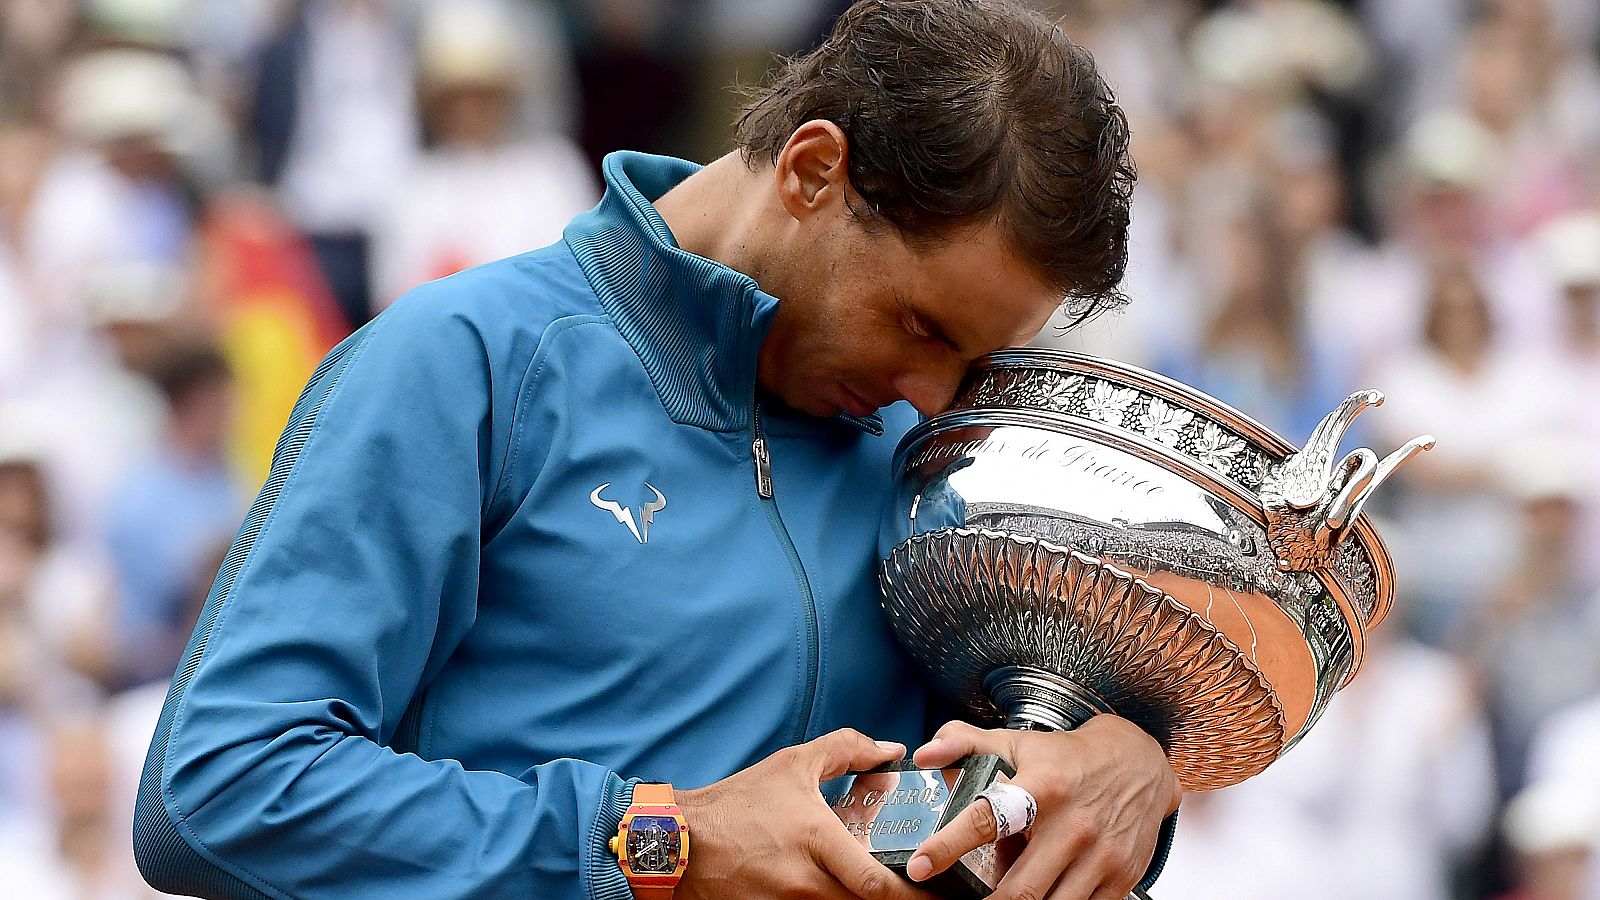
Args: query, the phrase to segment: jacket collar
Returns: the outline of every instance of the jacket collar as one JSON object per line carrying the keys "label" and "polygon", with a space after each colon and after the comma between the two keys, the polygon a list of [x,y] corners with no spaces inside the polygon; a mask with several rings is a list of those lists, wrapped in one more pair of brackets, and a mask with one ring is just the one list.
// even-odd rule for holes
{"label": "jacket collar", "polygon": [[[601,165],[606,188],[598,207],[574,219],[563,233],[601,304],[640,359],[670,417],[677,423],[718,431],[735,431],[749,427],[755,394],[757,354],[775,315],[779,300],[761,291],[753,279],[724,265],[681,249],[652,203],[701,167],[680,159],[625,151],[608,154]],[[865,419],[839,417],[865,431],[882,434],[882,419],[875,414]]]}

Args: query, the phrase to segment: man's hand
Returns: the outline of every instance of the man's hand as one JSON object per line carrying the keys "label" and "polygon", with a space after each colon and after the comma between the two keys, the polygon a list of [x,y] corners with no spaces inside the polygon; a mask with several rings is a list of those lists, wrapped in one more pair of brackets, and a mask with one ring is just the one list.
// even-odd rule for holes
{"label": "man's hand", "polygon": [[854,730],[842,729],[801,745],[787,748],[738,773],[706,787],[676,794],[690,831],[691,860],[675,893],[682,900],[797,898],[805,900],[928,900],[929,896],[877,862],[847,830],[818,792],[819,783],[851,771],[866,770],[904,757],[904,745],[876,742]]}
{"label": "man's hand", "polygon": [[[1059,733],[980,729],[962,722],[950,722],[913,756],[918,767],[941,768],[968,754],[995,753],[1013,765],[1017,773],[1010,781],[1032,792],[1038,803],[1038,815],[1026,847],[992,896],[997,900],[1047,897],[1056,900],[1122,900],[1141,879],[1153,856],[1161,821],[1178,807],[1182,794],[1173,770],[1157,742],[1132,723],[1111,715],[1097,716],[1075,731]],[[947,868],[963,855],[995,839],[995,821],[987,799],[975,802],[925,842],[908,865],[908,874],[918,882]]]}

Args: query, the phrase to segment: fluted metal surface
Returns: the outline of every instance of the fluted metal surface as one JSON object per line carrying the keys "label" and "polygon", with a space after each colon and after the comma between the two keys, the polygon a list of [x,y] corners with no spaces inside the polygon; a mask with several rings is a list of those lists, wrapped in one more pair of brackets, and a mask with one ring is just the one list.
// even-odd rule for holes
{"label": "fluted metal surface", "polygon": [[1077,684],[1119,714],[1134,721],[1162,741],[1185,789],[1206,790],[1233,784],[1260,772],[1278,755],[1287,735],[1283,708],[1251,659],[1201,615],[1114,566],[1032,537],[970,528],[950,528],[915,536],[895,549],[883,563],[881,577],[887,613],[909,651],[922,663],[939,689],[965,705],[977,720],[998,723],[1005,717],[984,685],[991,672],[1006,666],[1034,667]]}

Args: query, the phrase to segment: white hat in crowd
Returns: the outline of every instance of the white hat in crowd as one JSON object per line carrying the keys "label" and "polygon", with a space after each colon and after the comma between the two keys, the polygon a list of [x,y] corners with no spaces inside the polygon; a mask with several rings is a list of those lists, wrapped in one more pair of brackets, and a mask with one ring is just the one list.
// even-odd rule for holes
{"label": "white hat in crowd", "polygon": [[420,73],[425,84],[434,88],[466,84],[512,86],[518,82],[522,74],[517,45],[518,32],[516,23],[502,6],[481,0],[464,0],[453,4],[441,4],[431,9],[421,24],[418,57]]}
{"label": "white hat in crowd", "polygon": [[1439,110],[1421,116],[1409,130],[1405,139],[1406,161],[1412,174],[1420,180],[1431,185],[1477,191],[1487,184],[1496,164],[1496,139],[1481,122],[1460,110]]}
{"label": "white hat in crowd", "polygon": [[140,259],[100,265],[85,274],[80,287],[79,299],[85,318],[90,324],[98,326],[125,323],[158,323],[168,320],[180,310],[186,294],[187,284],[182,271],[170,265]]}
{"label": "white hat in crowd", "polygon": [[132,137],[155,137],[172,153],[186,153],[191,122],[200,105],[192,77],[179,61],[161,52],[127,49],[109,49],[89,52],[73,62],[64,76],[58,99],[62,125],[71,136],[86,143],[99,144]]}
{"label": "white hat in crowd", "polygon": [[84,4],[84,18],[96,29],[117,38],[153,46],[175,47],[183,43],[185,17],[193,0],[87,0]]}
{"label": "white hat in crowd", "polygon": [[31,464],[42,463],[46,457],[46,445],[43,427],[23,404],[14,401],[9,403],[0,403],[0,465]]}
{"label": "white hat in crowd", "polygon": [[1587,211],[1564,216],[1542,227],[1534,236],[1534,245],[1541,260],[1556,282],[1564,288],[1585,287],[1600,287],[1600,212]]}
{"label": "white hat in crowd", "polygon": [[1600,799],[1557,782],[1545,782],[1532,785],[1519,792],[1508,804],[1503,821],[1503,831],[1512,849],[1523,855],[1539,855],[1574,850],[1595,850],[1596,835],[1600,833]]}
{"label": "white hat in crowd", "polygon": [[1501,458],[1498,466],[1501,482],[1510,496],[1523,504],[1546,500],[1580,500],[1591,493],[1594,472],[1591,465],[1586,465],[1585,447],[1563,435],[1537,433],[1515,441]]}

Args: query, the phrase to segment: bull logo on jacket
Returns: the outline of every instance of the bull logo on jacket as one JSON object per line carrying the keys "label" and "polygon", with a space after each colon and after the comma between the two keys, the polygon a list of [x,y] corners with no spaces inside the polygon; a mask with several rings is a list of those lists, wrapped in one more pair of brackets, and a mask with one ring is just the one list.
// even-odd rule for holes
{"label": "bull logo on jacket", "polygon": [[603,498],[602,493],[611,486],[610,482],[599,485],[590,495],[590,502],[599,509],[610,511],[620,524],[624,525],[640,544],[648,543],[649,529],[655,514],[667,507],[667,501],[664,495],[647,481],[645,485],[653,494],[655,499],[644,504],[636,522],[631,507],[625,506],[617,501]]}

